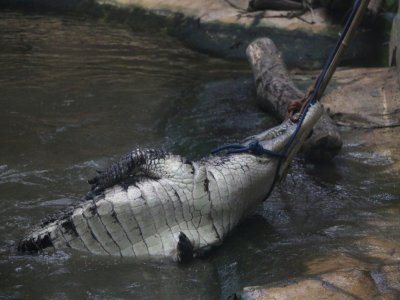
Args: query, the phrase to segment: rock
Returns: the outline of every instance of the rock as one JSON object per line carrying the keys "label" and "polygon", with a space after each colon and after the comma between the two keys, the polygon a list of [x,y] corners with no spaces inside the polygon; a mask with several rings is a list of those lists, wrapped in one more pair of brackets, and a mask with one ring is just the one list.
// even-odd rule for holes
{"label": "rock", "polygon": [[322,100],[330,115],[337,124],[357,128],[376,128],[400,126],[400,91],[397,80],[396,68],[357,68],[355,69],[341,69],[336,72],[333,78],[330,86]]}
{"label": "rock", "polygon": [[400,207],[395,205],[384,209],[379,212],[383,215],[380,219],[366,216],[360,225],[364,228],[363,233],[338,246],[336,251],[304,261],[304,272],[298,277],[288,280],[270,283],[264,286],[246,287],[236,295],[239,299],[386,299],[391,300],[400,299],[400,218]]}
{"label": "rock", "polygon": [[289,300],[302,299],[373,299],[381,295],[374,281],[369,272],[357,269],[345,270],[325,273],[320,275],[298,280],[294,280],[282,282],[269,287],[264,287],[260,286],[244,288],[242,292],[236,296],[240,299],[255,299],[259,300],[264,299],[291,299]]}
{"label": "rock", "polygon": [[398,240],[390,239],[371,235],[364,238],[356,241],[355,244],[371,259],[378,260],[382,264],[400,264],[400,241]]}
{"label": "rock", "polygon": [[386,291],[391,290],[397,290],[400,295],[400,264],[396,264],[398,265],[387,265],[382,267],[379,271],[374,273],[373,276],[381,276],[382,280],[381,282],[382,286],[382,290]]}
{"label": "rock", "polygon": [[338,253],[330,256],[320,257],[314,259],[306,263],[307,270],[306,274],[310,275],[314,275],[332,272],[345,269],[354,268],[366,270],[372,268],[372,264],[361,260],[354,257],[348,254],[344,253]]}
{"label": "rock", "polygon": [[[349,145],[344,146],[348,148],[353,148],[357,145],[361,145],[375,156],[379,156],[382,161],[388,168],[392,172],[396,172],[400,174],[400,150],[398,146],[398,137],[400,133],[400,90],[396,78],[396,68],[358,68],[352,69],[338,68],[328,89],[325,96],[320,100],[336,124],[346,127],[341,130],[341,134],[345,140],[351,141]],[[317,75],[317,72],[300,72],[302,73],[295,72],[290,75],[298,85],[307,86],[312,82]]]}
{"label": "rock", "polygon": [[[400,135],[400,127],[388,127],[390,128],[361,129],[344,132],[342,134],[346,140],[349,140],[349,144],[344,146],[351,152],[354,147],[358,153],[359,145],[362,145],[363,149],[369,149],[362,151],[366,151],[372,155],[368,155],[363,160],[369,160],[372,158],[376,158],[369,163],[376,164],[376,160],[380,161],[380,165],[384,165],[387,171],[396,174],[396,173],[400,175],[400,151],[398,139]],[[351,135],[351,140],[346,137]]]}
{"label": "rock", "polygon": [[349,270],[339,271],[320,275],[321,280],[327,285],[326,289],[333,290],[340,296],[338,297],[343,299],[348,297],[350,299],[357,297],[363,299],[370,299],[379,296],[379,292],[377,288],[373,279],[368,271],[356,269],[351,269]]}
{"label": "rock", "polygon": [[[398,137],[400,133],[400,89],[396,79],[396,68],[358,68],[352,69],[338,68],[321,102],[328,111],[333,120],[339,125],[346,127],[341,130],[341,136],[350,143],[344,147],[351,149],[360,144],[375,156],[379,156],[390,172],[396,172],[400,174],[400,150],[398,146]],[[317,77],[317,72],[296,71],[289,74],[298,86],[307,87]]]}

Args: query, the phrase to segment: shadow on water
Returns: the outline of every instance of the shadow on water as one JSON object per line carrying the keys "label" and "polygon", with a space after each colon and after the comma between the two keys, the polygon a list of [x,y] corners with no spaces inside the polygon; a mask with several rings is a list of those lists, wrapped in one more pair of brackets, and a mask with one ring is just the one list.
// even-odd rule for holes
{"label": "shadow on water", "polygon": [[[318,167],[296,160],[288,177],[259,208],[256,215],[245,221],[209,258],[184,266],[168,262],[144,261],[94,256],[71,251],[46,252],[40,255],[21,256],[9,251],[14,242],[44,216],[79,200],[87,191],[86,180],[98,169],[138,145],[162,147],[193,158],[205,155],[215,146],[241,139],[275,124],[275,120],[257,109],[250,79],[250,70],[245,63],[220,60],[190,51],[174,39],[161,33],[138,32],[124,26],[73,17],[27,15],[11,12],[0,12],[0,83],[2,90],[0,118],[0,291],[0,297],[17,298],[75,299],[80,298],[160,298],[183,299],[193,298],[212,299],[225,298],[244,286],[262,284],[303,274],[306,260],[340,249],[361,257],[363,252],[354,245],[354,241],[374,230],[367,224],[393,218],[400,191],[393,174],[386,170],[389,160],[369,152],[361,145],[348,144],[332,165]],[[399,224],[386,230],[384,234],[398,238]]]}

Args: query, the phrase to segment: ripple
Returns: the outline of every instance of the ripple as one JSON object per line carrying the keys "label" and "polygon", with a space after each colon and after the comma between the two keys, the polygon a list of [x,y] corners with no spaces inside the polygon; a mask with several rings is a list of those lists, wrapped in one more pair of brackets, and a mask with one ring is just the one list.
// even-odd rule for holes
{"label": "ripple", "polygon": [[14,169],[8,168],[8,165],[2,165],[0,169],[0,184],[9,183],[18,183],[26,185],[42,185],[49,182],[54,182],[54,179],[47,175],[51,170],[39,170],[25,171],[21,171]]}
{"label": "ripple", "polygon": [[358,161],[363,163],[366,164],[374,166],[385,166],[393,164],[394,162],[390,154],[390,152],[384,153],[379,153],[366,151],[364,152],[349,152],[348,155],[352,157],[357,159]]}

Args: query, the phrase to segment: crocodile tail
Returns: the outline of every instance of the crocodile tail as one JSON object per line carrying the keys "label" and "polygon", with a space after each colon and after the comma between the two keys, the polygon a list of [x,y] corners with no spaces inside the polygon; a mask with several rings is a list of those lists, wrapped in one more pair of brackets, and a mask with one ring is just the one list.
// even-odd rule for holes
{"label": "crocodile tail", "polygon": [[43,220],[40,225],[36,226],[34,230],[30,232],[27,236],[20,240],[17,246],[17,250],[20,252],[34,253],[47,248],[52,247],[60,246],[60,244],[66,244],[65,239],[60,237],[63,228],[66,229],[73,230],[74,228],[70,229],[71,218],[70,218],[72,209],[68,209],[60,212],[49,216]]}
{"label": "crocodile tail", "polygon": [[47,226],[46,227],[37,229],[24,238],[18,243],[17,250],[20,252],[27,252],[32,253],[37,252],[43,249],[48,248],[53,246],[52,235],[53,237],[53,231],[55,230],[54,226]]}

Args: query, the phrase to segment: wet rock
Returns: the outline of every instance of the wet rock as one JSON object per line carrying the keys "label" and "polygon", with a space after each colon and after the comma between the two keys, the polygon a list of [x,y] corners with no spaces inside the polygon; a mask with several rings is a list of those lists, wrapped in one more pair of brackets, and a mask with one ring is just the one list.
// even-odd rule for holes
{"label": "wet rock", "polygon": [[400,207],[395,206],[381,210],[382,218],[370,217],[366,216],[363,234],[356,236],[342,247],[338,247],[337,252],[327,254],[304,262],[304,273],[299,277],[289,280],[272,283],[263,286],[246,287],[236,295],[240,299],[385,299],[389,300],[400,299],[400,235],[399,231],[400,221],[398,217],[400,213]]}
{"label": "wet rock", "polygon": [[374,281],[369,272],[357,269],[346,270],[326,273],[320,275],[302,279],[283,282],[277,284],[269,287],[262,287],[260,286],[244,288],[242,292],[238,294],[238,299],[328,299],[372,299],[381,295]]}
{"label": "wet rock", "polygon": [[337,71],[334,76],[330,87],[322,101],[332,117],[337,124],[347,126],[358,128],[369,128],[392,127],[400,125],[400,91],[397,80],[397,76],[395,68],[357,68],[355,69],[342,69]]}
{"label": "wet rock", "polygon": [[339,253],[331,256],[325,257],[319,257],[314,259],[307,263],[307,274],[312,275],[321,274],[343,269],[356,268],[365,270],[372,267],[371,263],[366,262],[356,258],[348,254],[344,253]]}
{"label": "wet rock", "polygon": [[387,128],[365,129],[355,129],[341,133],[344,137],[348,141],[346,145],[347,151],[359,153],[363,148],[366,154],[370,153],[370,157],[364,156],[364,158],[358,156],[357,160],[362,160],[366,163],[384,166],[387,171],[396,174],[400,174],[400,151],[398,139],[400,135],[400,127],[391,127]]}
{"label": "wet rock", "polygon": [[367,258],[373,259],[381,264],[400,264],[400,241],[392,239],[379,237],[375,236],[368,236],[364,238],[355,242],[355,244],[369,257]]}
{"label": "wet rock", "polygon": [[396,265],[389,265],[381,267],[380,269],[370,273],[381,293],[385,295],[387,299],[398,299],[400,296],[400,264]]}

